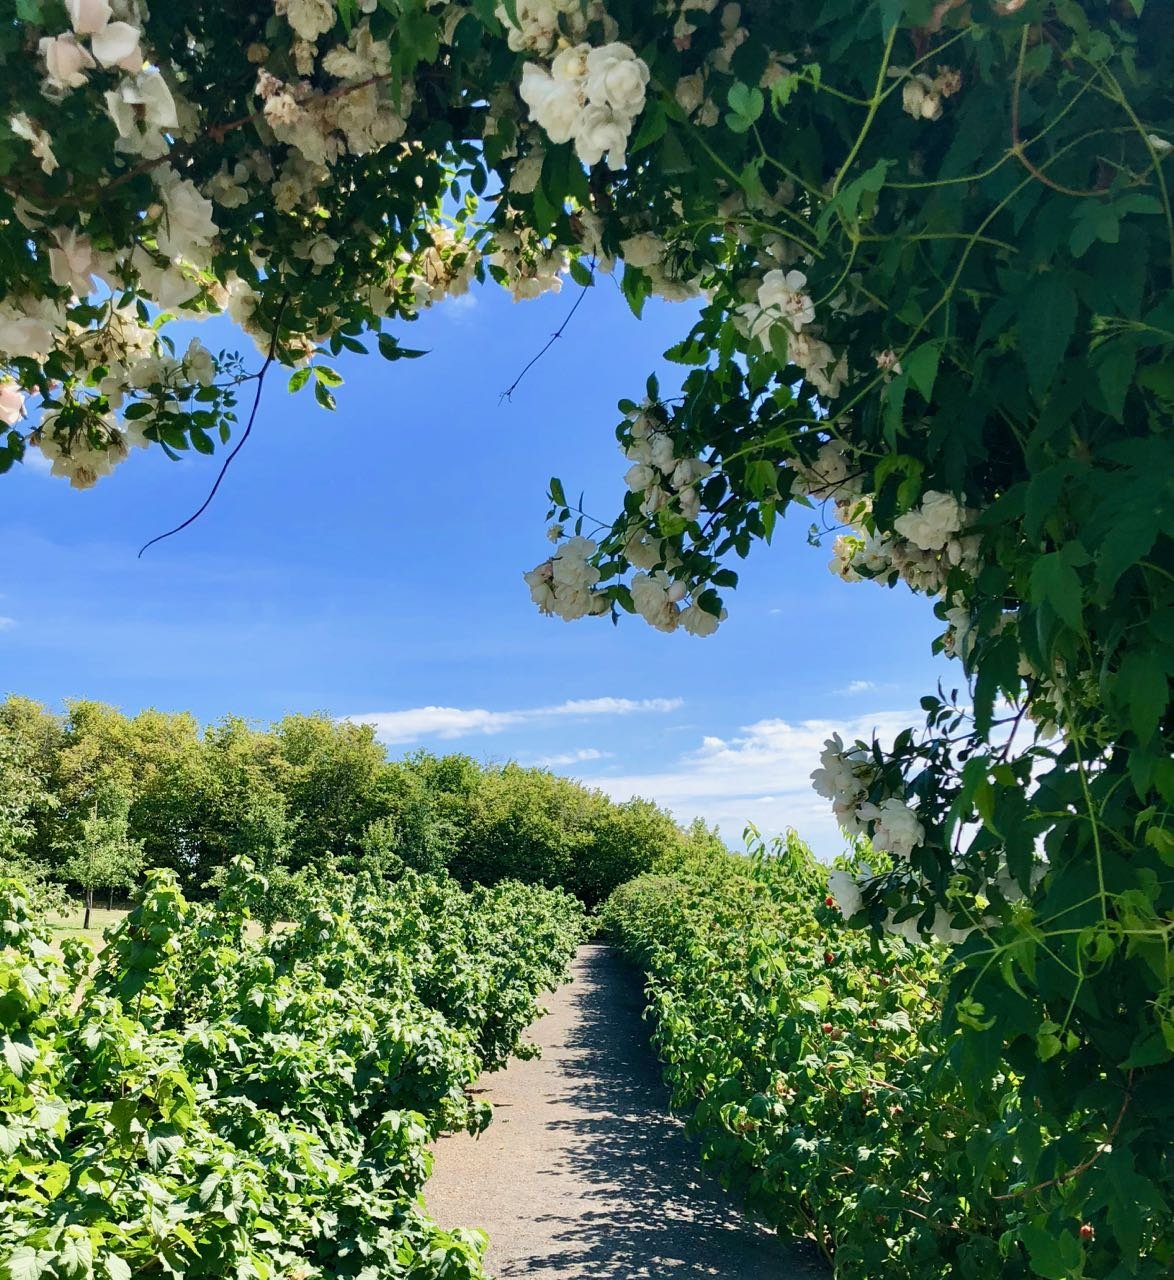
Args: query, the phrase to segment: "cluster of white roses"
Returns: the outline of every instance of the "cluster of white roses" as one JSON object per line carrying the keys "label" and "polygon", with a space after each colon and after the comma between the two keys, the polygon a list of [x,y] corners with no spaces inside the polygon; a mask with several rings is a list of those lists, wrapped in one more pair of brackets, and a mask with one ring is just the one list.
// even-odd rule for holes
{"label": "cluster of white roses", "polygon": [[504,286],[509,289],[515,301],[531,300],[547,292],[558,293],[562,286],[562,274],[567,269],[568,259],[565,251],[556,245],[548,244],[532,229],[520,226],[518,230],[500,229],[494,233],[494,248],[488,259],[489,263],[501,273]]}
{"label": "cluster of white roses", "polygon": [[841,354],[838,358],[813,325],[815,318],[815,304],[806,290],[807,278],[800,270],[776,268],[767,272],[758,286],[754,299],[740,306],[735,315],[735,321],[745,336],[769,351],[779,334],[785,347],[787,360],[802,370],[806,379],[825,397],[834,398],[839,395],[848,377],[846,356]]}
{"label": "cluster of white roses", "polygon": [[955,568],[972,577],[978,570],[981,536],[968,532],[980,513],[962,504],[953,494],[927,489],[918,505],[895,520],[892,534],[881,533],[871,526],[871,499],[864,494],[864,470],[856,466],[837,439],[824,443],[812,465],[797,470],[794,490],[818,501],[832,500],[838,520],[852,531],[837,538],[829,569],[845,581],[901,578],[914,590],[935,596],[945,589],[950,572]]}
{"label": "cluster of white roses", "polygon": [[614,41],[597,48],[583,42],[558,51],[549,70],[534,63],[524,65],[520,93],[532,117],[553,143],[573,142],[579,159],[590,168],[604,159],[613,171],[626,165],[626,147],[633,123],[644,107],[650,70],[628,45]]}
{"label": "cluster of white roses", "polygon": [[497,4],[496,15],[506,29],[509,48],[516,52],[530,52],[542,55],[549,54],[561,40],[579,42],[593,22],[603,24],[607,38],[612,40],[619,29],[607,14],[600,0],[530,0],[515,0],[513,15],[504,4]]}
{"label": "cluster of white roses", "polygon": [[599,548],[592,539],[576,536],[562,543],[555,554],[524,575],[532,597],[542,613],[561,617],[568,622],[587,616],[607,613],[609,606],[606,597],[592,590],[600,580],[600,572],[591,559]]}
{"label": "cluster of white roses", "polygon": [[664,240],[650,232],[642,232],[621,241],[621,255],[626,266],[640,269],[647,277],[653,294],[667,301],[683,301],[698,295],[701,291],[699,277],[684,274]]}
{"label": "cluster of white roses", "polygon": [[88,418],[84,429],[69,430],[61,425],[61,412],[52,410],[43,414],[41,421],[30,437],[30,443],[36,446],[51,463],[50,473],[54,476],[67,479],[74,489],[88,489],[127,457],[131,447],[145,448],[149,442],[135,423],[120,424],[108,415]]}
{"label": "cluster of white roses", "polygon": [[[278,4],[298,36],[293,49],[296,70],[305,78],[319,68],[338,83],[339,92],[316,93],[308,79],[288,84],[262,67],[258,73],[255,91],[262,104],[264,119],[275,139],[293,148],[309,166],[327,167],[346,151],[357,156],[376,152],[403,137],[416,91],[411,79],[405,79],[393,104],[382,84],[391,72],[392,58],[389,43],[373,38],[367,20],[356,23],[346,43],[335,45],[320,54],[316,41],[333,27],[336,15],[330,0],[291,0],[288,5]],[[269,56],[269,48],[256,44],[249,49],[250,59],[262,64]]]}
{"label": "cluster of white roses", "polygon": [[[722,117],[722,105],[708,93],[711,69],[723,76],[731,75],[732,59],[736,51],[749,38],[749,31],[742,23],[742,7],[739,2],[722,4],[720,19],[720,44],[708,53],[703,68],[678,79],[675,89],[675,96],[678,104],[694,123],[706,128],[715,126]],[[717,10],[720,0],[681,0],[672,29],[675,47],[682,51],[690,48],[693,36],[702,20]],[[790,56],[771,53],[758,81],[758,88],[768,90],[788,72],[788,65],[795,60]]]}
{"label": "cluster of white roses", "polygon": [[703,609],[697,599],[702,589],[701,584],[692,589],[693,600],[689,601],[690,589],[684,581],[673,578],[664,568],[649,572],[636,573],[629,585],[634,608],[643,619],[658,630],[671,633],[679,627],[688,634],[699,637],[706,637],[714,634],[727,615],[725,610],[715,614]]}
{"label": "cluster of white roses", "polygon": [[701,511],[701,499],[697,485],[714,471],[712,465],[696,457],[677,457],[675,443],[671,435],[647,410],[647,406],[628,415],[629,427],[625,456],[632,464],[624,478],[629,489],[642,495],[640,510],[647,517],[664,507],[674,505],[687,520],[696,520]]}
{"label": "cluster of white roses", "polygon": [[898,859],[905,859],[924,841],[925,831],[915,812],[903,801],[895,797],[886,798],[878,804],[867,799],[867,792],[875,778],[875,766],[866,749],[860,745],[847,748],[837,733],[826,741],[820,757],[820,766],[811,775],[813,786],[817,793],[830,800],[840,825],[849,835],[870,834],[874,848],[888,852]]}
{"label": "cluster of white roses", "polygon": [[120,68],[132,72],[141,71],[143,66],[138,11],[134,2],[120,6],[120,12],[132,21],[116,19],[110,0],[67,0],[66,7],[72,31],[41,38],[39,48],[46,65],[47,90],[52,93],[63,93],[86,83],[89,72],[97,68]]}

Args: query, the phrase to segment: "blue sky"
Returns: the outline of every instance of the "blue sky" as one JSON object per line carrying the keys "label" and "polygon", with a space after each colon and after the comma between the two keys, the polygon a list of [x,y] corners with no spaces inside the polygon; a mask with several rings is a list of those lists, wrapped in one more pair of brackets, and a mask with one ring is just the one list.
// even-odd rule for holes
{"label": "blue sky", "polygon": [[[619,509],[625,463],[614,440],[618,398],[639,398],[650,370],[671,388],[681,374],[659,356],[690,324],[687,308],[658,303],[637,322],[606,277],[582,304],[564,335],[505,404],[499,394],[562,322],[578,290],[518,305],[494,286],[436,308],[400,335],[406,345],[428,348],[427,358],[388,364],[377,356],[339,358],[338,413],[320,411],[307,391],[291,398],[280,373],[267,386],[256,427],[210,509],[196,525],[135,559],[140,544],[185,518],[203,500],[220,460],[195,456],[178,464],[139,450],[110,477],[82,494],[30,466],[1,478],[0,536],[6,553],[0,620],[7,688],[57,706],[68,697],[97,697],[132,713],[145,706],[191,710],[206,721],[235,712],[265,722],[291,711],[320,710],[375,720],[393,755],[419,746],[547,765],[624,797],[641,793],[668,805],[685,822],[699,812],[736,845],[748,818],[772,833],[793,824],[827,858],[843,845],[823,801],[810,792],[807,776],[829,731],[863,734],[918,723],[917,701],[944,670],[929,654],[936,626],[928,603],[906,592],[839,583],[825,568],[830,553],[805,544],[811,513],[799,510],[744,564],[727,621],[712,639],[658,634],[637,618],[566,623],[537,614],[520,575],[546,555],[544,491],[552,473],[607,519]],[[199,330],[205,344],[253,347],[217,321]]]}

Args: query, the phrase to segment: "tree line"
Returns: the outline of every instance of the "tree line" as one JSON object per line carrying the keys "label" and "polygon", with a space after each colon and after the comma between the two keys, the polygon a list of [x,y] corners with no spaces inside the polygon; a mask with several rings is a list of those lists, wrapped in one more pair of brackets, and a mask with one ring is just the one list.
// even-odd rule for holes
{"label": "tree line", "polygon": [[215,892],[233,858],[245,854],[270,878],[275,912],[330,873],[368,871],[388,879],[407,867],[424,872],[448,871],[464,883],[514,879],[567,888],[591,906],[624,881],[646,870],[665,869],[724,851],[719,836],[698,819],[685,830],[667,812],[644,799],[615,803],[600,791],[543,770],[513,763],[486,765],[462,754],[438,756],[422,751],[390,760],[372,726],[336,720],[325,714],[291,714],[265,728],[231,714],[205,727],[191,714],[147,709],[132,717],[98,701],[74,701],[59,715],[25,696],[9,696],[0,706],[0,859],[39,892],[47,905],[62,905],[62,892],[81,893],[90,906],[96,892],[120,896],[138,885],[147,867],[174,870],[184,893],[197,898]]}

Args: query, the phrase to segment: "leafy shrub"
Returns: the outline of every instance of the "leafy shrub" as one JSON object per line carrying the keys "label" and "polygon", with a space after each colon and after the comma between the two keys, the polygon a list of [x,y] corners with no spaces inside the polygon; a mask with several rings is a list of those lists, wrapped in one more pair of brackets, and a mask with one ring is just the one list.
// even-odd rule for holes
{"label": "leafy shrub", "polygon": [[[354,881],[337,884],[295,928],[254,941],[245,933],[251,904],[266,893],[266,883],[241,865],[216,903],[195,907],[184,899],[171,872],[153,873],[141,901],[96,959],[87,944],[68,940],[57,953],[29,914],[24,890],[7,881],[0,893],[0,1269],[6,1280],[128,1280],[132,1273],[189,1276],[403,1277],[418,1280],[479,1280],[481,1233],[442,1230],[426,1217],[418,1198],[432,1161],[427,1146],[444,1128],[484,1126],[489,1111],[466,1091],[481,1070],[504,1062],[537,1012],[538,993],[559,979],[579,935],[583,911],[567,896],[516,885],[466,896],[452,882],[406,877],[391,900]],[[456,991],[458,974],[477,976],[476,997],[432,1006],[431,993]]]}
{"label": "leafy shrub", "polygon": [[[1171,1217],[1160,1202],[1126,1203],[1126,1192],[1088,1203],[1067,1136],[1019,1109],[1016,1075],[970,1066],[975,1047],[988,1042],[975,1030],[943,1031],[941,1002],[947,962],[945,950],[848,929],[828,892],[826,872],[792,845],[785,857],[672,876],[643,876],[615,891],[602,914],[616,942],[647,971],[655,1040],[677,1105],[701,1138],[704,1160],[764,1218],[784,1231],[813,1236],[842,1276],[914,1280],[996,1276],[1161,1275],[1171,1246]],[[1014,1151],[1030,1126],[1071,1199],[1072,1237],[1051,1237],[1042,1228]]]}

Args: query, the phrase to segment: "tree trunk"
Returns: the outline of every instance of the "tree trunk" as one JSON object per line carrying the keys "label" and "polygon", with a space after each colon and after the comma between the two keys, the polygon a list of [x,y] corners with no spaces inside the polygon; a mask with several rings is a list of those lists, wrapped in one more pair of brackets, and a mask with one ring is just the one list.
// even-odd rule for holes
{"label": "tree trunk", "polygon": [[113,905],[115,890],[114,886],[110,885],[109,893],[108,909],[113,912]]}
{"label": "tree trunk", "polygon": [[93,897],[94,891],[92,887],[86,888],[86,901],[83,925],[83,929],[88,929],[90,925],[91,914],[93,905]]}

